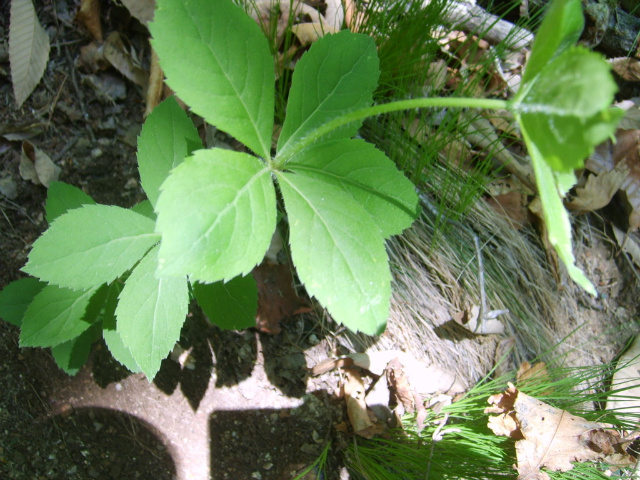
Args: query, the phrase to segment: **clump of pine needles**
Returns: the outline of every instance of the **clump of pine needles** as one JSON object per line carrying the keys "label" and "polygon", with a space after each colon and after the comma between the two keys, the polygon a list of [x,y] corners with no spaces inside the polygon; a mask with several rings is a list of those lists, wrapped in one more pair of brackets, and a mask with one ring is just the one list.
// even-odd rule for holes
{"label": "clump of pine needles", "polygon": [[[348,468],[355,479],[378,480],[401,480],[458,479],[472,480],[514,478],[517,474],[513,467],[517,464],[514,439],[496,436],[487,426],[488,415],[484,413],[489,396],[505,391],[508,381],[514,381],[515,373],[495,379],[486,378],[470,390],[463,398],[445,407],[438,413],[430,413],[421,432],[417,432],[415,416],[403,416],[403,430],[394,430],[383,436],[371,439],[354,439],[345,455]],[[581,368],[550,367],[548,375],[537,376],[518,385],[519,390],[548,404],[589,420],[608,424],[616,429],[628,431],[636,428],[640,413],[622,418],[604,408],[608,399],[616,398],[625,399],[625,392],[634,385],[623,385],[608,391],[605,380],[613,375],[622,365],[607,364]],[[552,480],[603,480],[611,476],[608,465],[601,463],[575,463],[573,469],[567,472],[547,471]],[[614,469],[618,477],[629,476],[632,472]]]}

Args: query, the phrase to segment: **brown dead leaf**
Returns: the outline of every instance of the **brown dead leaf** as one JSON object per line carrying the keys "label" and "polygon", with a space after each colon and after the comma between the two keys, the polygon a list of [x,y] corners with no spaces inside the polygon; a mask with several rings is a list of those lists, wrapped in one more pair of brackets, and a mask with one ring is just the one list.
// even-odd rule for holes
{"label": "brown dead leaf", "polygon": [[80,53],[77,64],[83,71],[89,71],[94,73],[100,71],[106,70],[110,66],[108,61],[104,57],[103,48],[103,44],[95,41],[80,47]]}
{"label": "brown dead leaf", "polygon": [[148,81],[146,97],[145,117],[149,115],[153,110],[162,100],[164,89],[164,73],[159,63],[159,59],[154,49],[152,47],[151,54],[150,71]]}
{"label": "brown dead leaf", "polygon": [[140,63],[135,58],[133,50],[127,47],[123,39],[118,32],[111,32],[107,38],[103,46],[103,54],[106,61],[107,61],[126,78],[138,85],[146,88],[148,75],[146,71],[140,67]]}
{"label": "brown dead leaf", "polygon": [[612,70],[624,80],[634,82],[640,81],[640,60],[628,57],[620,57],[614,58],[608,60],[612,67]]}
{"label": "brown dead leaf", "polygon": [[491,396],[488,401],[491,406],[485,409],[485,413],[499,414],[489,418],[488,425],[496,435],[503,435],[516,439],[517,468],[520,479],[549,480],[548,474],[540,470],[544,467],[554,471],[570,471],[573,467],[572,462],[603,461],[617,465],[630,464],[636,461],[622,449],[622,440],[617,432],[605,429],[604,425],[586,420],[554,407],[518,391],[513,385],[509,383],[509,387],[504,393]]}
{"label": "brown dead leaf", "polygon": [[586,213],[598,210],[608,205],[613,197],[619,190],[629,174],[629,170],[623,161],[615,166],[613,170],[594,175],[589,175],[584,186],[576,188],[575,195],[569,202],[566,202],[566,206],[577,213]]}
{"label": "brown dead leaf", "polygon": [[630,210],[629,219],[629,229],[634,230],[640,227],[640,129],[628,130],[618,129],[616,133],[616,143],[614,144],[609,140],[598,146],[594,152],[585,163],[585,168],[597,174],[614,170],[619,163],[624,163],[628,169],[628,174],[620,186],[620,190],[624,193]]}
{"label": "brown dead leaf", "polygon": [[92,37],[99,42],[103,41],[102,29],[100,19],[100,4],[99,0],[82,0],[80,7],[76,15],[76,20],[83,24]]}
{"label": "brown dead leaf", "polygon": [[356,369],[346,369],[346,382],[343,386],[343,390],[347,408],[347,414],[353,430],[355,434],[367,438],[371,438],[382,431],[382,426],[377,424],[371,417],[366,405],[365,398],[365,387],[362,377]]}
{"label": "brown dead leaf", "polygon": [[311,311],[306,302],[299,297],[293,286],[293,280],[290,268],[286,265],[276,265],[262,264],[252,271],[258,287],[258,297],[257,328],[266,333],[276,334],[280,332],[280,321],[294,315]]}
{"label": "brown dead leaf", "polygon": [[399,405],[401,404],[406,412],[411,413],[415,412],[414,392],[404,370],[403,366],[397,357],[389,362],[386,369],[386,377],[390,388],[393,392],[397,400]]}
{"label": "brown dead leaf", "polygon": [[155,0],[120,0],[123,5],[127,8],[130,14],[144,25],[147,26],[150,21],[152,21],[154,15],[155,9]]}
{"label": "brown dead leaf", "polygon": [[23,140],[19,170],[22,179],[31,181],[37,185],[43,184],[48,189],[52,181],[57,181],[59,177],[61,168],[55,165],[49,156],[29,142]]}
{"label": "brown dead leaf", "polygon": [[525,203],[525,199],[522,193],[516,191],[512,191],[507,193],[498,195],[491,196],[486,199],[488,205],[499,214],[506,218],[512,227],[518,230],[529,224],[529,213]]}
{"label": "brown dead leaf", "polygon": [[539,362],[535,364],[531,365],[530,363],[525,361],[520,366],[518,370],[516,375],[516,379],[518,384],[533,380],[538,381],[543,381],[549,379],[549,375],[548,371],[544,362]]}

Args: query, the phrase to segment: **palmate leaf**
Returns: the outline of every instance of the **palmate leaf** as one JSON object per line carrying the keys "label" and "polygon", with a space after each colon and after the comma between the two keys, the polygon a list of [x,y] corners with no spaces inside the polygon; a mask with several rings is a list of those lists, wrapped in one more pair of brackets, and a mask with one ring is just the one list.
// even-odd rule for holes
{"label": "palmate leaf", "polygon": [[184,158],[196,150],[202,148],[202,143],[195,127],[187,115],[178,104],[174,97],[170,97],[155,108],[144,123],[138,142],[138,153],[137,157],[141,183],[152,205],[156,205],[160,191],[160,187],[172,169],[182,162]]}
{"label": "palmate leaf", "polygon": [[154,232],[154,221],[133,211],[114,206],[100,205],[86,205],[70,211],[56,219],[47,231],[35,241],[28,262],[22,270],[54,285],[74,289],[88,289],[110,282],[130,269],[152,245],[158,242],[160,236]]}
{"label": "palmate leaf", "polygon": [[116,331],[120,336],[124,345],[128,348],[135,362],[151,382],[159,369],[161,362],[169,353],[179,338],[181,328],[185,320],[189,304],[188,283],[186,277],[157,278],[156,274],[158,247],[156,246],[147,254],[133,270],[120,294],[116,314]]}
{"label": "palmate leaf", "polygon": [[318,181],[340,187],[346,194],[350,196],[369,213],[385,238],[398,234],[411,225],[418,213],[418,198],[413,183],[406,178],[386,155],[371,144],[360,140],[347,139],[313,145],[292,158],[286,169]]}
{"label": "palmate leaf", "polygon": [[276,204],[275,191],[269,168],[255,157],[248,154],[219,149],[196,151],[174,170],[163,185],[157,207],[158,217],[156,228],[162,235],[159,258],[158,275],[189,276],[190,280],[211,283],[247,274],[262,260],[271,240],[276,224]]}
{"label": "palmate leaf", "polygon": [[240,330],[256,326],[256,315],[258,303],[258,294],[256,282],[251,274],[244,277],[236,277],[227,282],[218,282],[211,284],[193,283],[193,291],[199,306],[212,323],[223,329]]}
{"label": "palmate leaf", "polygon": [[93,322],[85,320],[85,315],[88,306],[97,289],[93,288],[85,291],[62,288],[52,285],[43,288],[35,297],[27,309],[21,326],[20,341],[20,346],[25,347],[30,346],[49,347],[61,344],[77,337],[91,326]]}
{"label": "palmate leaf", "polygon": [[372,334],[379,334],[384,330],[389,312],[390,288],[391,277],[383,238],[379,229],[364,208],[338,186],[317,181],[302,174],[288,173],[279,173],[277,177],[289,219],[291,254],[299,276],[309,294],[315,296],[327,309],[336,321],[343,324],[352,330]]}
{"label": "palmate leaf", "polygon": [[154,20],[149,26],[153,37],[152,44],[160,59],[168,84],[191,109],[210,123],[233,136],[263,158],[270,157],[274,109],[275,83],[274,65],[267,41],[258,25],[239,6],[228,0],[217,0],[190,2],[182,0],[158,0]]}
{"label": "palmate leaf", "polygon": [[[286,112],[286,116],[278,142],[278,158],[287,159],[297,142],[325,123],[349,112],[370,106],[379,76],[379,63],[374,40],[368,36],[345,31],[335,34],[327,35],[315,42],[295,66]],[[353,137],[361,125],[360,121],[335,130],[322,140]]]}

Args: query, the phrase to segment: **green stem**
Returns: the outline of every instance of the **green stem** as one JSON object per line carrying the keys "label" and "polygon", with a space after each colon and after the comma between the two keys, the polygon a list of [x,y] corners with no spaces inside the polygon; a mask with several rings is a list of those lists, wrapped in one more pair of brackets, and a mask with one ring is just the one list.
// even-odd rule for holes
{"label": "green stem", "polygon": [[448,107],[455,108],[472,108],[497,110],[510,108],[511,102],[505,100],[450,97],[432,97],[397,101],[376,105],[351,112],[329,121],[312,132],[290,147],[278,153],[275,159],[274,166],[279,169],[293,156],[322,137],[342,126],[374,116],[387,113],[418,108],[444,108]]}

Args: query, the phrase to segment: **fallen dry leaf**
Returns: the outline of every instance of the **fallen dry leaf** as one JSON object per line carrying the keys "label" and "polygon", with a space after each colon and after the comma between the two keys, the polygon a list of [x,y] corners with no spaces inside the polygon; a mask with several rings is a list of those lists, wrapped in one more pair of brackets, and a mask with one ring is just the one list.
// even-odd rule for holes
{"label": "fallen dry leaf", "polygon": [[619,188],[625,195],[630,208],[629,221],[629,229],[634,230],[640,226],[640,129],[629,130],[617,129],[616,134],[616,143],[614,144],[609,140],[598,146],[594,152],[585,163],[585,168],[598,174],[614,170],[617,165],[624,162],[629,172]]}
{"label": "fallen dry leaf", "polygon": [[534,380],[537,382],[548,380],[550,378],[548,371],[544,362],[539,362],[532,365],[526,361],[521,363],[516,375],[516,380],[518,384],[521,384],[530,381]]}
{"label": "fallen dry leaf", "polygon": [[55,165],[49,156],[29,142],[24,140],[22,144],[21,157],[19,167],[19,173],[23,179],[31,181],[37,185],[43,184],[48,189],[52,181],[58,181],[61,170],[59,166]]}
{"label": "fallen dry leaf", "polygon": [[613,170],[594,175],[589,175],[584,186],[576,188],[575,194],[571,200],[565,203],[568,208],[578,213],[585,213],[594,211],[602,208],[609,204],[611,200],[621,187],[629,175],[629,170],[625,163],[621,162],[615,166]]}
{"label": "fallen dry leaf", "polygon": [[640,60],[629,57],[619,57],[617,58],[613,58],[608,60],[612,67],[612,70],[623,79],[627,81],[637,82],[640,81]]}
{"label": "fallen dry leaf", "polygon": [[39,22],[33,4],[31,0],[12,0],[10,12],[9,41],[9,58],[14,96],[19,109],[40,81],[47,65],[50,51],[50,42],[49,37]]}
{"label": "fallen dry leaf", "polygon": [[288,317],[298,314],[310,312],[311,310],[304,300],[299,297],[293,286],[293,279],[290,267],[286,265],[277,265],[263,264],[253,269],[253,275],[256,281],[258,289],[258,307],[256,325],[259,330],[267,333],[276,334],[280,332],[280,321]]}
{"label": "fallen dry leaf", "polygon": [[76,20],[85,26],[85,27],[92,37],[99,42],[103,41],[102,29],[100,19],[100,4],[99,0],[82,0],[80,7],[76,15]]}
{"label": "fallen dry leaf", "polygon": [[627,465],[635,463],[635,459],[626,453],[622,445],[623,441],[618,433],[608,429],[602,424],[591,422],[549,405],[519,391],[510,383],[509,388],[503,393],[491,396],[488,401],[491,406],[485,409],[485,413],[498,414],[489,418],[488,426],[497,435],[506,436],[516,439],[517,468],[520,479],[535,480],[549,480],[549,475],[540,469],[544,467],[554,471],[569,471],[574,467],[572,462],[603,461],[616,465]]}
{"label": "fallen dry leaf", "polygon": [[109,62],[112,66],[128,79],[134,83],[145,88],[147,84],[148,73],[140,66],[140,62],[136,60],[130,49],[126,47],[122,38],[118,32],[113,32],[109,34],[103,46],[103,53],[105,60]]}
{"label": "fallen dry leaf", "polygon": [[151,57],[149,71],[150,69],[146,95],[145,117],[149,115],[153,110],[162,100],[164,89],[164,73],[159,63],[159,59],[154,49],[151,47]]}
{"label": "fallen dry leaf", "polygon": [[365,399],[365,387],[362,377],[356,369],[346,369],[346,382],[343,386],[343,390],[347,408],[347,414],[352,427],[355,434],[367,438],[372,438],[377,434],[382,432],[384,427],[382,422],[375,422],[370,416]]}
{"label": "fallen dry leaf", "polygon": [[155,11],[155,0],[120,0],[123,5],[128,9],[130,14],[144,25],[147,26],[150,21],[152,21]]}

